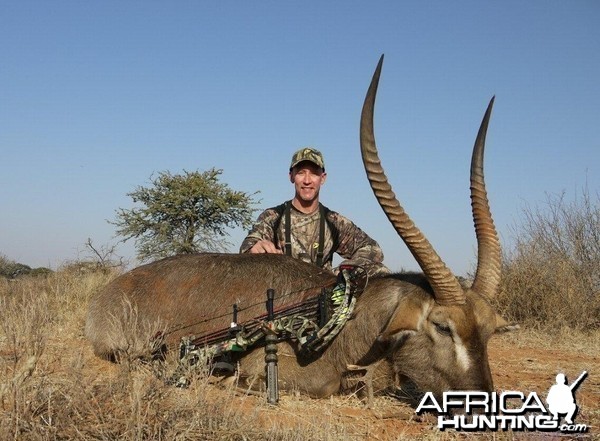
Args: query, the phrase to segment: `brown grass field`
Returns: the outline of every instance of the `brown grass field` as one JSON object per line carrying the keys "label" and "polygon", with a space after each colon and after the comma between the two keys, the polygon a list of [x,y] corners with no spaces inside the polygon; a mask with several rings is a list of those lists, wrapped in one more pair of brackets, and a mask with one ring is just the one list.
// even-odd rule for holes
{"label": "brown grass field", "polygon": [[[432,418],[416,416],[412,407],[392,397],[377,397],[372,409],[366,409],[360,398],[353,395],[317,400],[294,394],[282,394],[279,406],[268,406],[264,397],[240,394],[211,384],[200,372],[192,377],[190,388],[180,389],[167,385],[157,377],[157,367],[131,360],[118,365],[96,359],[83,335],[83,326],[88,298],[115,276],[100,272],[81,274],[63,271],[45,277],[27,278],[11,281],[0,278],[0,440],[7,440],[288,440],[306,440],[499,439],[570,439],[559,433],[529,432],[523,433],[501,432],[476,433],[439,432]],[[490,344],[490,362],[497,390],[537,391],[544,398],[558,372],[564,372],[571,381],[586,369],[590,374],[575,394],[580,410],[575,422],[588,425],[589,431],[577,439],[600,439],[600,332],[570,331],[566,328],[547,333],[524,326],[520,331],[494,337]],[[175,364],[175,360],[167,360],[167,370]]]}

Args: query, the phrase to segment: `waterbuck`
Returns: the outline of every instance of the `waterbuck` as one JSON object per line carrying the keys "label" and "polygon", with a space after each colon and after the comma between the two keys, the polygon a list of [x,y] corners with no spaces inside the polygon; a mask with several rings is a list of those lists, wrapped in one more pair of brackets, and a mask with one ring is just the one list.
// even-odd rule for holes
{"label": "waterbuck", "polygon": [[[499,285],[501,257],[500,245],[490,212],[483,174],[484,143],[493,101],[489,104],[476,139],[471,162],[471,199],[478,249],[477,271],[471,288],[463,288],[398,202],[380,164],[373,132],[373,115],[376,93],[383,61],[382,57],[375,71],[363,105],[360,127],[360,141],[363,163],[376,198],[390,221],[421,267],[423,274],[397,274],[372,278],[358,299],[352,317],[333,341],[322,351],[312,355],[299,352],[293,342],[279,342],[279,388],[296,389],[315,397],[324,397],[342,391],[349,366],[376,366],[385,383],[391,384],[400,379],[410,379],[421,391],[430,391],[438,395],[447,390],[470,390],[493,391],[493,385],[487,355],[487,344],[491,334],[507,324],[496,315],[489,303]],[[265,291],[271,287],[276,293],[275,308],[314,297],[323,286],[332,286],[337,279],[334,275],[317,267],[283,255],[198,254],[177,256],[141,266],[117,278],[91,299],[85,332],[98,356],[110,358],[131,350],[132,340],[128,333],[143,328],[151,334],[162,330],[167,347],[175,347],[182,336],[203,333],[229,326],[231,305],[235,303],[241,308],[238,323],[264,314]],[[264,348],[253,348],[239,355],[239,374],[241,381],[252,381],[265,376]]]}

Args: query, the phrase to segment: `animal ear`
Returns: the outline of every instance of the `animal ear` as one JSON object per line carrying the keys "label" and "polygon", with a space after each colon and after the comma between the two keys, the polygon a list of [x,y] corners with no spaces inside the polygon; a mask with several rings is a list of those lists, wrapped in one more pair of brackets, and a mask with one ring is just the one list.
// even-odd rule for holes
{"label": "animal ear", "polygon": [[519,324],[515,323],[510,323],[498,314],[496,312],[495,317],[496,324],[495,333],[500,333],[511,332],[520,329],[520,328]]}
{"label": "animal ear", "polygon": [[425,317],[427,304],[421,299],[410,297],[404,297],[398,304],[390,320],[385,328],[377,339],[384,342],[391,340],[397,334],[403,332],[410,331],[414,332],[418,331]]}

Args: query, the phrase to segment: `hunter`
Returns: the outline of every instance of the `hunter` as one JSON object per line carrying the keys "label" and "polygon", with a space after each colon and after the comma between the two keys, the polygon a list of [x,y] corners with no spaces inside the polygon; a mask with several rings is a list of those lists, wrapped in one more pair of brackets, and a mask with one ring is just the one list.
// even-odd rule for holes
{"label": "hunter", "polygon": [[319,202],[320,189],[327,177],[323,156],[317,149],[307,147],[299,150],[293,154],[289,170],[289,178],[295,189],[295,194],[292,200],[262,212],[240,247],[240,253],[265,253],[286,254],[326,269],[332,271],[332,263],[334,252],[347,259],[341,263],[364,267],[368,274],[386,274],[390,272],[382,263],[384,257],[379,244],[347,218],[329,209]]}

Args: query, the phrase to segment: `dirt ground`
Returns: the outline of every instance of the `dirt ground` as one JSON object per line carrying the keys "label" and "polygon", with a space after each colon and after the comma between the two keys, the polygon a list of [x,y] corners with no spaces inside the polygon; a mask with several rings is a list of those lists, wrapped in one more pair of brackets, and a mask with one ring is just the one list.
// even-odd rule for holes
{"label": "dirt ground", "polygon": [[[584,370],[588,372],[587,378],[582,382],[575,395],[579,409],[575,423],[586,424],[589,429],[586,435],[579,435],[578,439],[600,439],[600,345],[597,340],[574,342],[571,347],[563,341],[557,348],[552,341],[546,342],[546,347],[539,347],[543,337],[534,336],[522,331],[495,337],[490,341],[489,354],[495,387],[499,391],[508,390],[523,391],[526,395],[534,390],[544,400],[551,385],[555,383],[556,373],[563,372],[569,381],[575,380]],[[358,399],[338,398],[323,402],[321,407],[313,411],[314,406],[307,405],[305,409],[296,398],[283,397],[280,409],[266,410],[264,417],[270,416],[273,422],[279,420],[281,413],[291,414],[312,424],[316,415],[320,414],[329,419],[329,412],[322,412],[328,406],[332,407],[330,414],[340,418],[343,424],[353,428],[348,435],[354,439],[390,440],[415,438],[438,439],[463,438],[460,434],[439,431],[433,418],[422,418],[415,415],[414,408],[386,397],[377,397],[373,409],[364,409]],[[525,433],[504,434],[507,439],[567,439],[575,437],[554,433]],[[492,435],[465,434],[464,438],[498,438]]]}
{"label": "dirt ground", "polygon": [[[415,415],[415,408],[389,395],[376,397],[371,408],[366,409],[362,400],[354,395],[338,396],[320,400],[294,394],[282,394],[279,406],[268,406],[264,396],[234,394],[232,390],[209,385],[201,378],[187,389],[178,389],[166,384],[155,376],[154,366],[135,363],[117,365],[94,357],[90,343],[82,336],[85,310],[90,293],[106,283],[108,276],[76,278],[72,276],[58,276],[46,282],[34,280],[17,285],[5,284],[3,289],[10,295],[24,295],[25,302],[5,302],[6,307],[0,310],[0,327],[4,334],[0,336],[0,439],[129,439],[133,440],[176,439],[202,440],[206,439],[295,441],[300,440],[393,440],[416,439],[436,440],[477,439],[509,440],[516,439],[552,440],[575,439],[600,439],[600,332],[581,334],[564,331],[550,335],[525,329],[492,337],[488,347],[490,364],[496,391],[536,392],[544,401],[558,373],[564,373],[571,384],[584,370],[589,373],[575,393],[579,411],[575,423],[587,425],[588,433],[517,432],[461,433],[437,430],[435,417]],[[37,345],[44,348],[39,358],[22,355],[39,352]]]}
{"label": "dirt ground", "polygon": [[[600,345],[596,336],[584,341],[570,341],[568,336],[560,338],[560,342],[524,331],[493,337],[489,346],[490,363],[497,391],[511,390],[520,391],[527,395],[534,390],[544,400],[549,389],[555,382],[556,373],[563,372],[570,383],[585,370],[588,375],[577,390],[575,397],[580,410],[574,422],[587,425],[589,431],[585,434],[571,435],[544,432],[512,433],[460,433],[449,431],[440,432],[436,427],[436,419],[432,417],[420,417],[415,415],[414,408],[391,397],[377,397],[371,409],[365,409],[362,401],[357,396],[343,396],[317,400],[301,396],[282,394],[278,407],[266,405],[264,397],[250,396],[239,396],[232,399],[231,408],[248,415],[266,429],[283,428],[300,431],[313,431],[320,427],[331,430],[332,435],[323,439],[388,440],[415,439],[527,439],[541,440],[568,439],[600,439]],[[111,368],[104,361],[91,362],[106,374]],[[217,400],[223,392],[216,388],[212,392]],[[224,395],[223,400],[232,398]]]}

